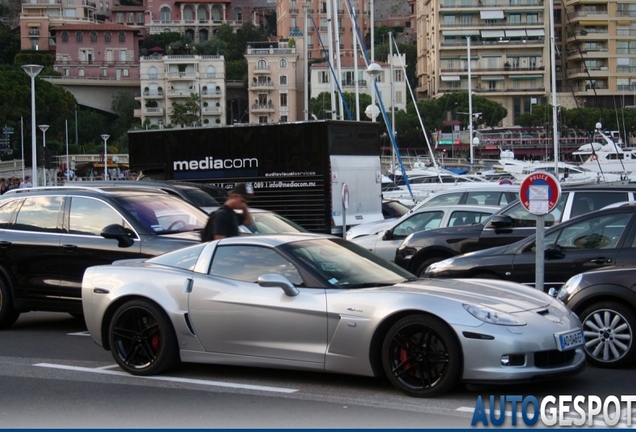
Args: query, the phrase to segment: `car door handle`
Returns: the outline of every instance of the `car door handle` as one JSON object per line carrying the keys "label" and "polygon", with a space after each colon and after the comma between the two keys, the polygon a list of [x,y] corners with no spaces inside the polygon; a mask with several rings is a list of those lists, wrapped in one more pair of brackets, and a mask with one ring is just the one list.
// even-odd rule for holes
{"label": "car door handle", "polygon": [[591,263],[598,264],[607,264],[612,262],[612,260],[613,259],[609,258],[599,257],[601,258],[596,258],[591,260]]}
{"label": "car door handle", "polygon": [[184,282],[184,293],[188,293],[187,294],[191,293],[193,284],[193,279],[191,278],[186,278],[186,279]]}
{"label": "car door handle", "polygon": [[77,245],[69,244],[65,244],[61,246],[67,251],[73,251],[77,249]]}
{"label": "car door handle", "polygon": [[12,244],[12,242],[8,241],[0,241],[0,248],[6,248]]}

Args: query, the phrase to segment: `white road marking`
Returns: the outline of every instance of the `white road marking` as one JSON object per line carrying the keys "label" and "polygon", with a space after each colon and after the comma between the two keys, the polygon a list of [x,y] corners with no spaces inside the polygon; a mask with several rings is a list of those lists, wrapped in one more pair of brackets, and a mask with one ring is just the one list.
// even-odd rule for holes
{"label": "white road marking", "polygon": [[73,336],[90,336],[90,333],[88,331],[84,331],[82,332],[69,333],[66,335]]}
{"label": "white road marking", "polygon": [[[62,365],[46,363],[39,363],[32,366],[59,369],[102,374],[122,376],[134,378],[146,379],[162,381],[175,382],[221,387],[262,391],[282,393],[294,393],[300,391],[297,389],[241,384],[228,383],[224,382],[203,380],[162,376],[134,376],[122,371],[113,371],[102,368],[90,368]],[[114,367],[112,366],[105,366],[108,368]]]}

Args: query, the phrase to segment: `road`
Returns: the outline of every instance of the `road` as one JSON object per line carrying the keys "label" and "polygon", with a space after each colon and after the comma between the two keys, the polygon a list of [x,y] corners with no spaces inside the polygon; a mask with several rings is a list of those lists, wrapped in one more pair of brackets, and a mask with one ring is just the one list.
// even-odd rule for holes
{"label": "road", "polygon": [[532,385],[481,388],[469,390],[463,387],[443,397],[432,399],[417,399],[406,396],[396,390],[384,379],[253,368],[188,364],[169,374],[147,378],[128,375],[118,368],[110,354],[93,343],[82,322],[64,314],[35,312],[23,314],[13,328],[0,332],[0,423],[3,428],[389,428],[470,428],[478,395],[487,400],[490,395],[532,395],[538,398],[548,395],[597,395],[604,398],[610,395],[635,394],[636,382],[635,368],[620,370],[606,370],[589,367],[576,378]]}

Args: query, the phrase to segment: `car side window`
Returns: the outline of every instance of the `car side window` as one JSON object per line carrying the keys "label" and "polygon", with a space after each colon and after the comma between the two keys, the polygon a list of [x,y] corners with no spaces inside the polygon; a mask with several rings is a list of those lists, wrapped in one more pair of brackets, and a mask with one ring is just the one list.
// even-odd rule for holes
{"label": "car side window", "polygon": [[457,193],[452,193],[442,194],[438,196],[433,197],[422,206],[430,206],[434,206],[453,205],[458,204],[464,192],[459,192]]}
{"label": "car side window", "polygon": [[23,201],[19,199],[15,199],[5,203],[4,205],[0,206],[0,228],[6,228],[11,225],[13,216],[16,211],[19,207],[22,202]]}
{"label": "car side window", "polygon": [[479,223],[491,216],[491,214],[481,212],[467,211],[463,210],[453,212],[449,220],[449,226],[470,225],[475,223]]}
{"label": "car side window", "polygon": [[[536,215],[529,212],[519,203],[514,205],[501,214],[511,217],[513,222],[513,228],[520,227],[536,227]],[[562,194],[560,199],[555,208],[548,214],[544,216],[545,227],[548,227],[558,223],[561,219],[567,198],[567,194]]]}
{"label": "car side window", "polygon": [[592,249],[610,249],[615,248],[625,229],[632,215],[629,213],[616,214],[590,218],[571,225],[561,230],[558,230],[550,234],[545,237],[545,244],[557,244],[563,250]]}
{"label": "car side window", "polygon": [[627,192],[614,192],[610,191],[594,192],[577,192],[574,194],[570,218],[593,211],[598,210],[606,206],[617,202],[628,201],[629,197]]}
{"label": "car side window", "polygon": [[44,232],[61,232],[58,228],[58,221],[63,200],[63,197],[45,196],[39,197],[27,197],[19,211],[16,221],[15,228],[18,230]]}
{"label": "car side window", "polygon": [[469,192],[467,196],[468,197],[466,201],[467,204],[475,204],[473,200],[476,200],[476,204],[482,205],[486,205],[501,206],[501,199],[504,194],[500,192],[476,192]]}
{"label": "car side window", "polygon": [[216,276],[253,283],[257,282],[258,277],[264,274],[278,274],[286,277],[290,282],[296,286],[302,286],[303,282],[302,278],[294,265],[275,251],[269,248],[243,245],[234,245],[230,246],[221,246],[217,247],[212,260],[210,271],[210,275]]}
{"label": "car side window", "polygon": [[427,212],[416,213],[393,228],[393,236],[396,238],[404,238],[414,232],[430,229],[440,228],[439,227],[444,215],[444,211],[425,211]]}
{"label": "car side window", "polygon": [[99,236],[106,225],[116,224],[128,227],[122,216],[117,213],[114,209],[104,202],[94,199],[79,197],[73,197],[71,203],[69,222],[69,233],[76,234]]}

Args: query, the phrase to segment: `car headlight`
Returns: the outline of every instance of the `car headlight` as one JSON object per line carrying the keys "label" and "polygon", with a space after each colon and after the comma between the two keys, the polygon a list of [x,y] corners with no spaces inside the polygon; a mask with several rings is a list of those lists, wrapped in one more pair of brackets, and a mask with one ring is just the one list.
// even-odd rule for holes
{"label": "car headlight", "polygon": [[577,290],[582,279],[582,274],[577,274],[566,281],[566,283],[561,287],[557,293],[557,299],[562,301],[573,293]]}
{"label": "car headlight", "polygon": [[454,258],[450,258],[437,262],[433,263],[426,269],[425,273],[427,274],[439,272],[444,270],[452,265],[455,259]]}
{"label": "car headlight", "polygon": [[522,326],[527,324],[524,321],[510,314],[496,310],[492,308],[481,305],[477,305],[464,303],[463,306],[468,312],[476,318],[484,322],[497,325],[510,326]]}

